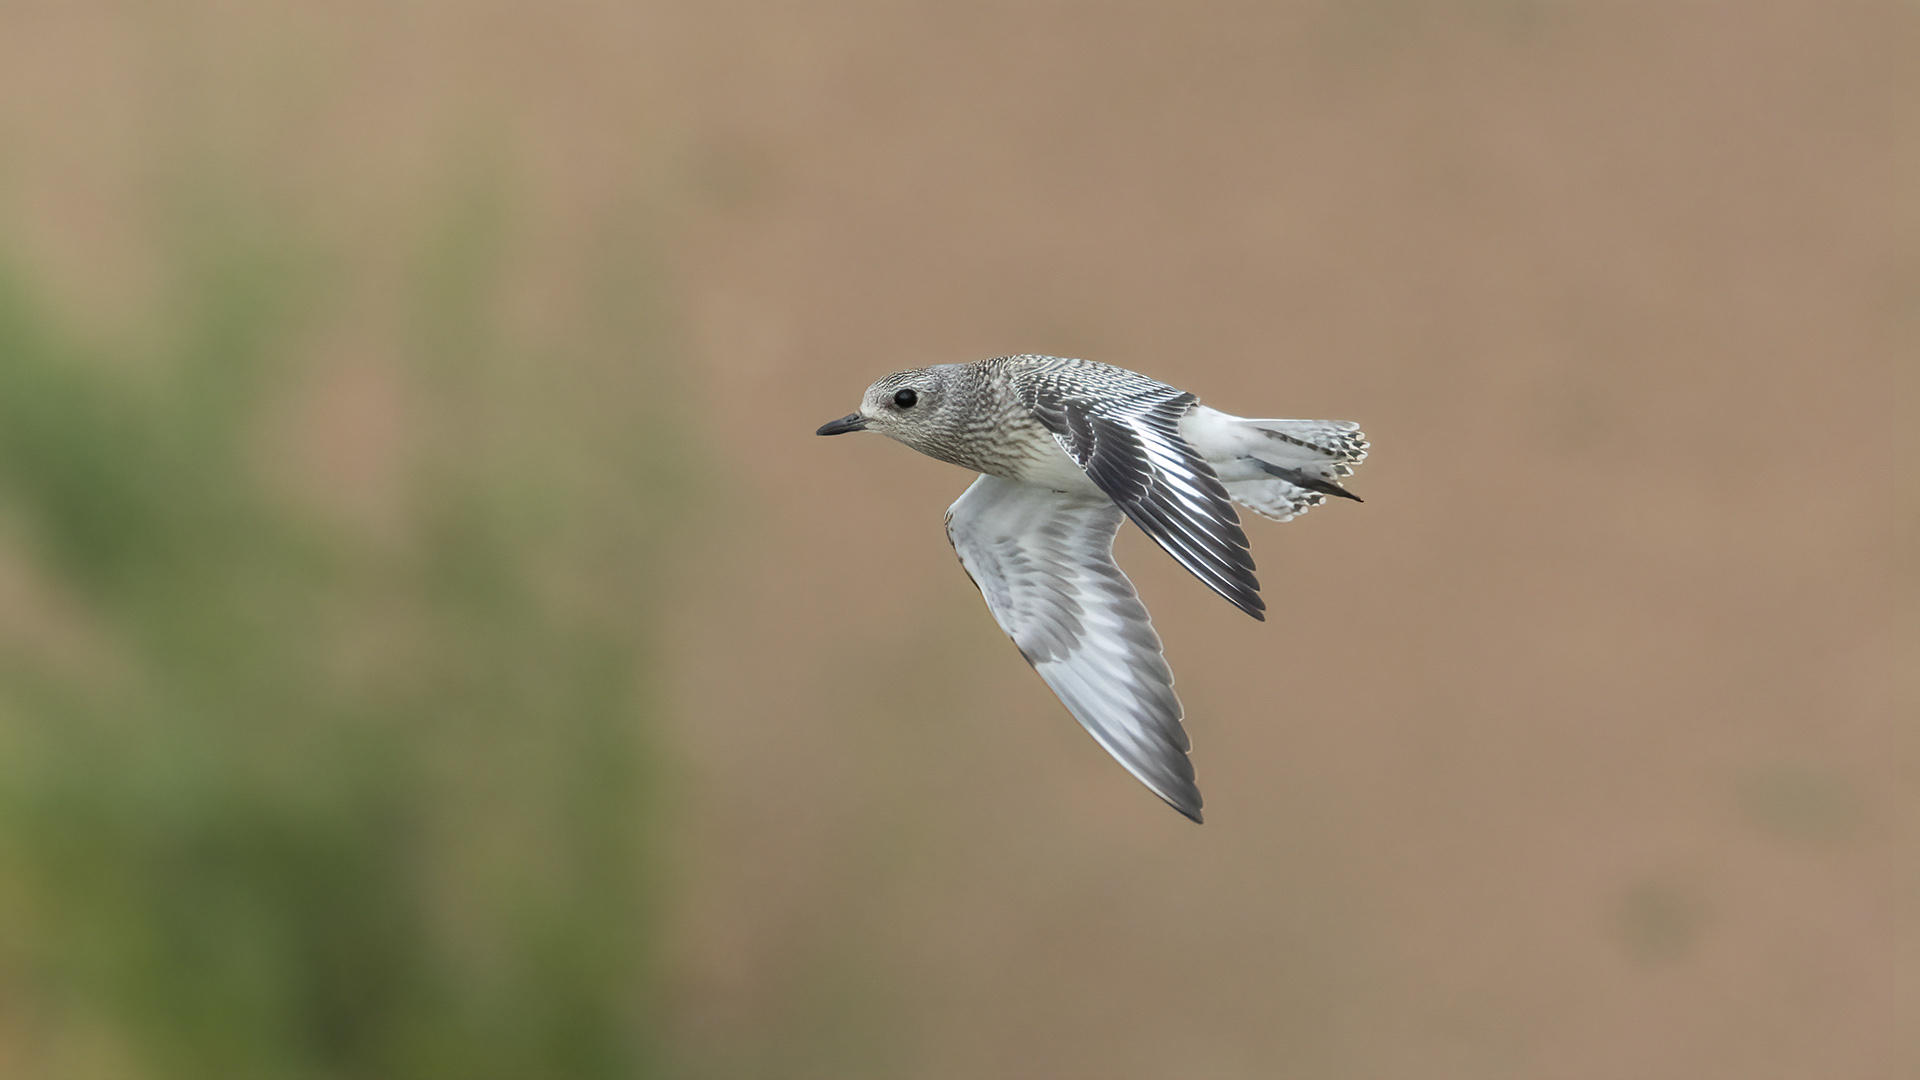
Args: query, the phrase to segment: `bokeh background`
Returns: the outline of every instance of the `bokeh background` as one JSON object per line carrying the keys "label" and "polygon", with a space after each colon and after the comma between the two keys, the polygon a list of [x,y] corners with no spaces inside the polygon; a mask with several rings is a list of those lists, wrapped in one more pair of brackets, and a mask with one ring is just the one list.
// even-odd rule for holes
{"label": "bokeh background", "polygon": [[[714,1077],[1884,1077],[1920,1075],[1920,410],[1920,14],[1909,3],[828,3],[451,0],[8,0],[0,5],[0,1075],[31,1080]],[[1376,449],[1351,485],[1368,500],[1250,529],[1274,618],[1254,625],[1129,530],[1119,544],[1180,673],[1209,824],[1192,827],[1100,754],[1004,641],[945,544],[939,515],[969,478],[879,438],[815,439],[883,371],[1020,351],[1086,356],[1151,372],[1235,413],[1362,420]]]}

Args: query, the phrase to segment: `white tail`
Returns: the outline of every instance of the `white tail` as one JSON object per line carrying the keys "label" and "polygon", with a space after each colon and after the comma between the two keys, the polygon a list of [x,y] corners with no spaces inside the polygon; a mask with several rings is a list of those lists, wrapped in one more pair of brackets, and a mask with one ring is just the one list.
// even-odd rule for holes
{"label": "white tail", "polygon": [[1342,421],[1239,418],[1199,405],[1182,420],[1182,436],[1208,460],[1234,500],[1273,520],[1286,521],[1325,501],[1328,495],[1355,498],[1338,483],[1365,459],[1369,445],[1357,424]]}

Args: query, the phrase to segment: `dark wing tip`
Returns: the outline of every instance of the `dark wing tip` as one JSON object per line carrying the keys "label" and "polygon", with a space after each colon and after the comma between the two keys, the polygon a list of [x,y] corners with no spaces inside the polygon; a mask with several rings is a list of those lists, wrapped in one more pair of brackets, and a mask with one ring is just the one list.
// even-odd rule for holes
{"label": "dark wing tip", "polygon": [[1264,471],[1298,487],[1328,495],[1364,503],[1363,499],[1343,487],[1337,483],[1308,475],[1302,469],[1290,469],[1278,466],[1254,457],[1255,464]]}
{"label": "dark wing tip", "polygon": [[1236,607],[1257,621],[1265,621],[1267,604],[1259,593],[1257,580],[1247,584],[1233,583],[1236,587],[1229,589],[1202,576],[1203,582],[1207,584]]}
{"label": "dark wing tip", "polygon": [[1175,778],[1165,778],[1161,784],[1148,784],[1153,793],[1185,817],[1197,824],[1204,824],[1202,809],[1204,802],[1200,791],[1193,779],[1190,757],[1183,751],[1177,763],[1180,768]]}
{"label": "dark wing tip", "polygon": [[1190,806],[1183,805],[1163,796],[1163,800],[1187,818],[1197,824],[1204,824],[1202,807],[1195,792],[1196,798],[1194,803]]}

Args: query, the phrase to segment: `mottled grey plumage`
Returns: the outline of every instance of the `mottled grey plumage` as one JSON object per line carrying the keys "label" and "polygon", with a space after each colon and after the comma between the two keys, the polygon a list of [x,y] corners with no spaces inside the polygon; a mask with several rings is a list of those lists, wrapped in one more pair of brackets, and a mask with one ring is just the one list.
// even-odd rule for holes
{"label": "mottled grey plumage", "polygon": [[996,620],[1077,719],[1116,759],[1166,801],[1197,822],[1202,816],[1172,677],[1146,610],[1112,558],[1111,543],[1123,518],[1129,518],[1203,582],[1257,620],[1265,615],[1248,543],[1232,505],[1235,500],[1275,520],[1288,520],[1332,495],[1357,499],[1338,484],[1366,456],[1367,444],[1356,425],[1347,422],[1242,419],[1199,405],[1195,396],[1131,371],[1091,361],[1023,355],[898,372],[872,383],[858,412],[823,426],[818,434],[878,430],[932,457],[984,473],[948,511],[949,538]]}

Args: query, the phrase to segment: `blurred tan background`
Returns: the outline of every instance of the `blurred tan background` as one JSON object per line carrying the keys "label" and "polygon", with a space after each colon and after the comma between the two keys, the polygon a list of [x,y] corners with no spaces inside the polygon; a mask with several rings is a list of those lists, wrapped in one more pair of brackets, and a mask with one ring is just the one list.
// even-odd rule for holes
{"label": "blurred tan background", "polygon": [[[24,1077],[1888,1077],[1920,1074],[1920,649],[1914,359],[1920,328],[1920,16],[1908,4],[1135,4],[115,3],[0,3],[0,782],[0,1074]],[[814,439],[885,370],[1031,350],[1142,369],[1233,413],[1360,420],[1375,448],[1350,485],[1367,500],[1250,528],[1273,618],[1247,621],[1129,529],[1119,544],[1179,674],[1209,824],[1189,825],[1100,754],[999,634],[944,541],[939,516],[969,477],[881,439]]]}

